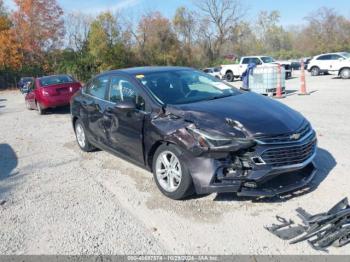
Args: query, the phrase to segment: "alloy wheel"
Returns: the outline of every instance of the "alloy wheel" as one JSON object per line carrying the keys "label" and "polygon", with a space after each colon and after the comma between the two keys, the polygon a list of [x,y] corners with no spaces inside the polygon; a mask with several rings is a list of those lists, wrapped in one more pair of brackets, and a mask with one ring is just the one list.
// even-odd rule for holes
{"label": "alloy wheel", "polygon": [[169,192],[173,192],[177,190],[181,182],[182,177],[182,173],[180,161],[179,160],[175,154],[169,151],[165,151],[160,154],[159,155],[156,161],[156,177],[160,186],[166,191]]}
{"label": "alloy wheel", "polygon": [[85,139],[85,133],[83,128],[79,122],[76,126],[76,135],[77,141],[81,148],[84,148],[86,144]]}

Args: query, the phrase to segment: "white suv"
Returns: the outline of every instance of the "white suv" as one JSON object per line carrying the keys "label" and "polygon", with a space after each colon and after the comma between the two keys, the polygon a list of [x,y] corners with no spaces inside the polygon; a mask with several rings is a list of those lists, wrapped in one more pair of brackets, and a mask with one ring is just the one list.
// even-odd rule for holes
{"label": "white suv", "polygon": [[311,74],[312,76],[316,76],[320,74],[321,73],[327,73],[336,74],[342,77],[347,79],[350,78],[350,53],[344,52],[340,52],[338,53],[334,53],[322,54],[315,57],[309,62],[308,67],[308,71],[312,73]]}

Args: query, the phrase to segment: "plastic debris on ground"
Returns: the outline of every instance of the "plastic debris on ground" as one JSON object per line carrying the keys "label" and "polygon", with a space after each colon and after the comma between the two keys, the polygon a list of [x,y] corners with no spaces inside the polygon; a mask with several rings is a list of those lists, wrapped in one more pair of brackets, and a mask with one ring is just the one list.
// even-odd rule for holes
{"label": "plastic debris on ground", "polygon": [[298,216],[302,221],[302,225],[298,225],[294,221],[283,218],[279,216],[275,216],[279,224],[274,224],[264,227],[269,231],[281,239],[290,241],[290,244],[295,244],[304,241],[308,241],[312,248],[316,250],[328,252],[328,248],[331,246],[336,247],[342,247],[350,243],[350,206],[347,198],[345,198],[338,203],[327,212],[313,215],[310,214],[302,208],[298,208],[296,211]]}

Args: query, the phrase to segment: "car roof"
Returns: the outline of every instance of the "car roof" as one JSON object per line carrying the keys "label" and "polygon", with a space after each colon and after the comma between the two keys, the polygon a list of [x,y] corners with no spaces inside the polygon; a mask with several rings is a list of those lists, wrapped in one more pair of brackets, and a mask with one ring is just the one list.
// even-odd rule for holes
{"label": "car roof", "polygon": [[258,57],[256,58],[267,57],[271,57],[273,56],[265,55],[258,55],[254,56],[242,56],[242,58],[255,58]]}
{"label": "car roof", "polygon": [[43,76],[36,78],[40,80],[41,79],[53,77],[67,76],[72,77],[70,75],[66,74],[60,74],[56,75],[53,75]]}
{"label": "car roof", "polygon": [[333,55],[334,54],[341,55],[345,53],[348,53],[346,52],[334,52],[330,53],[326,53],[318,55],[317,56],[317,57],[325,55]]}
{"label": "car roof", "polygon": [[187,67],[167,66],[147,66],[145,67],[137,67],[122,69],[114,70],[103,73],[102,74],[121,73],[132,75],[145,74],[149,73],[166,72],[176,71],[183,70],[195,70],[195,69]]}

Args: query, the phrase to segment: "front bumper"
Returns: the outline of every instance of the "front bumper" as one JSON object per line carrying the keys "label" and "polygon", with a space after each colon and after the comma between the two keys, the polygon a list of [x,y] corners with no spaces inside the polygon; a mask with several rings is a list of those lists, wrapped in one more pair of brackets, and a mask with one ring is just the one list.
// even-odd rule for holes
{"label": "front bumper", "polygon": [[317,170],[313,162],[308,165],[300,170],[288,173],[282,174],[260,185],[256,188],[248,188],[243,186],[239,192],[236,194],[240,196],[259,197],[272,197],[290,192],[306,187],[312,180],[315,177]]}
{"label": "front bumper", "polygon": [[[300,159],[300,162],[288,162],[280,164],[280,162],[273,162],[257,164],[252,163],[246,164],[249,168],[239,175],[235,174],[231,176],[227,176],[227,167],[232,166],[232,162],[219,157],[210,155],[201,157],[186,157],[187,162],[196,190],[198,194],[233,192],[240,196],[271,197],[299,189],[305,187],[314,177],[317,170],[313,162],[316,155],[317,147],[317,140],[314,131],[307,139],[303,139],[291,145],[280,145],[263,144],[257,145],[253,152],[248,154],[249,157],[243,161],[249,162],[252,156],[264,156],[265,152],[272,152],[290,147],[293,152],[298,146],[301,151],[294,156],[293,161]],[[302,158],[306,148],[310,152],[306,157]],[[276,151],[282,155],[287,153]],[[277,155],[277,159],[282,156]]]}

